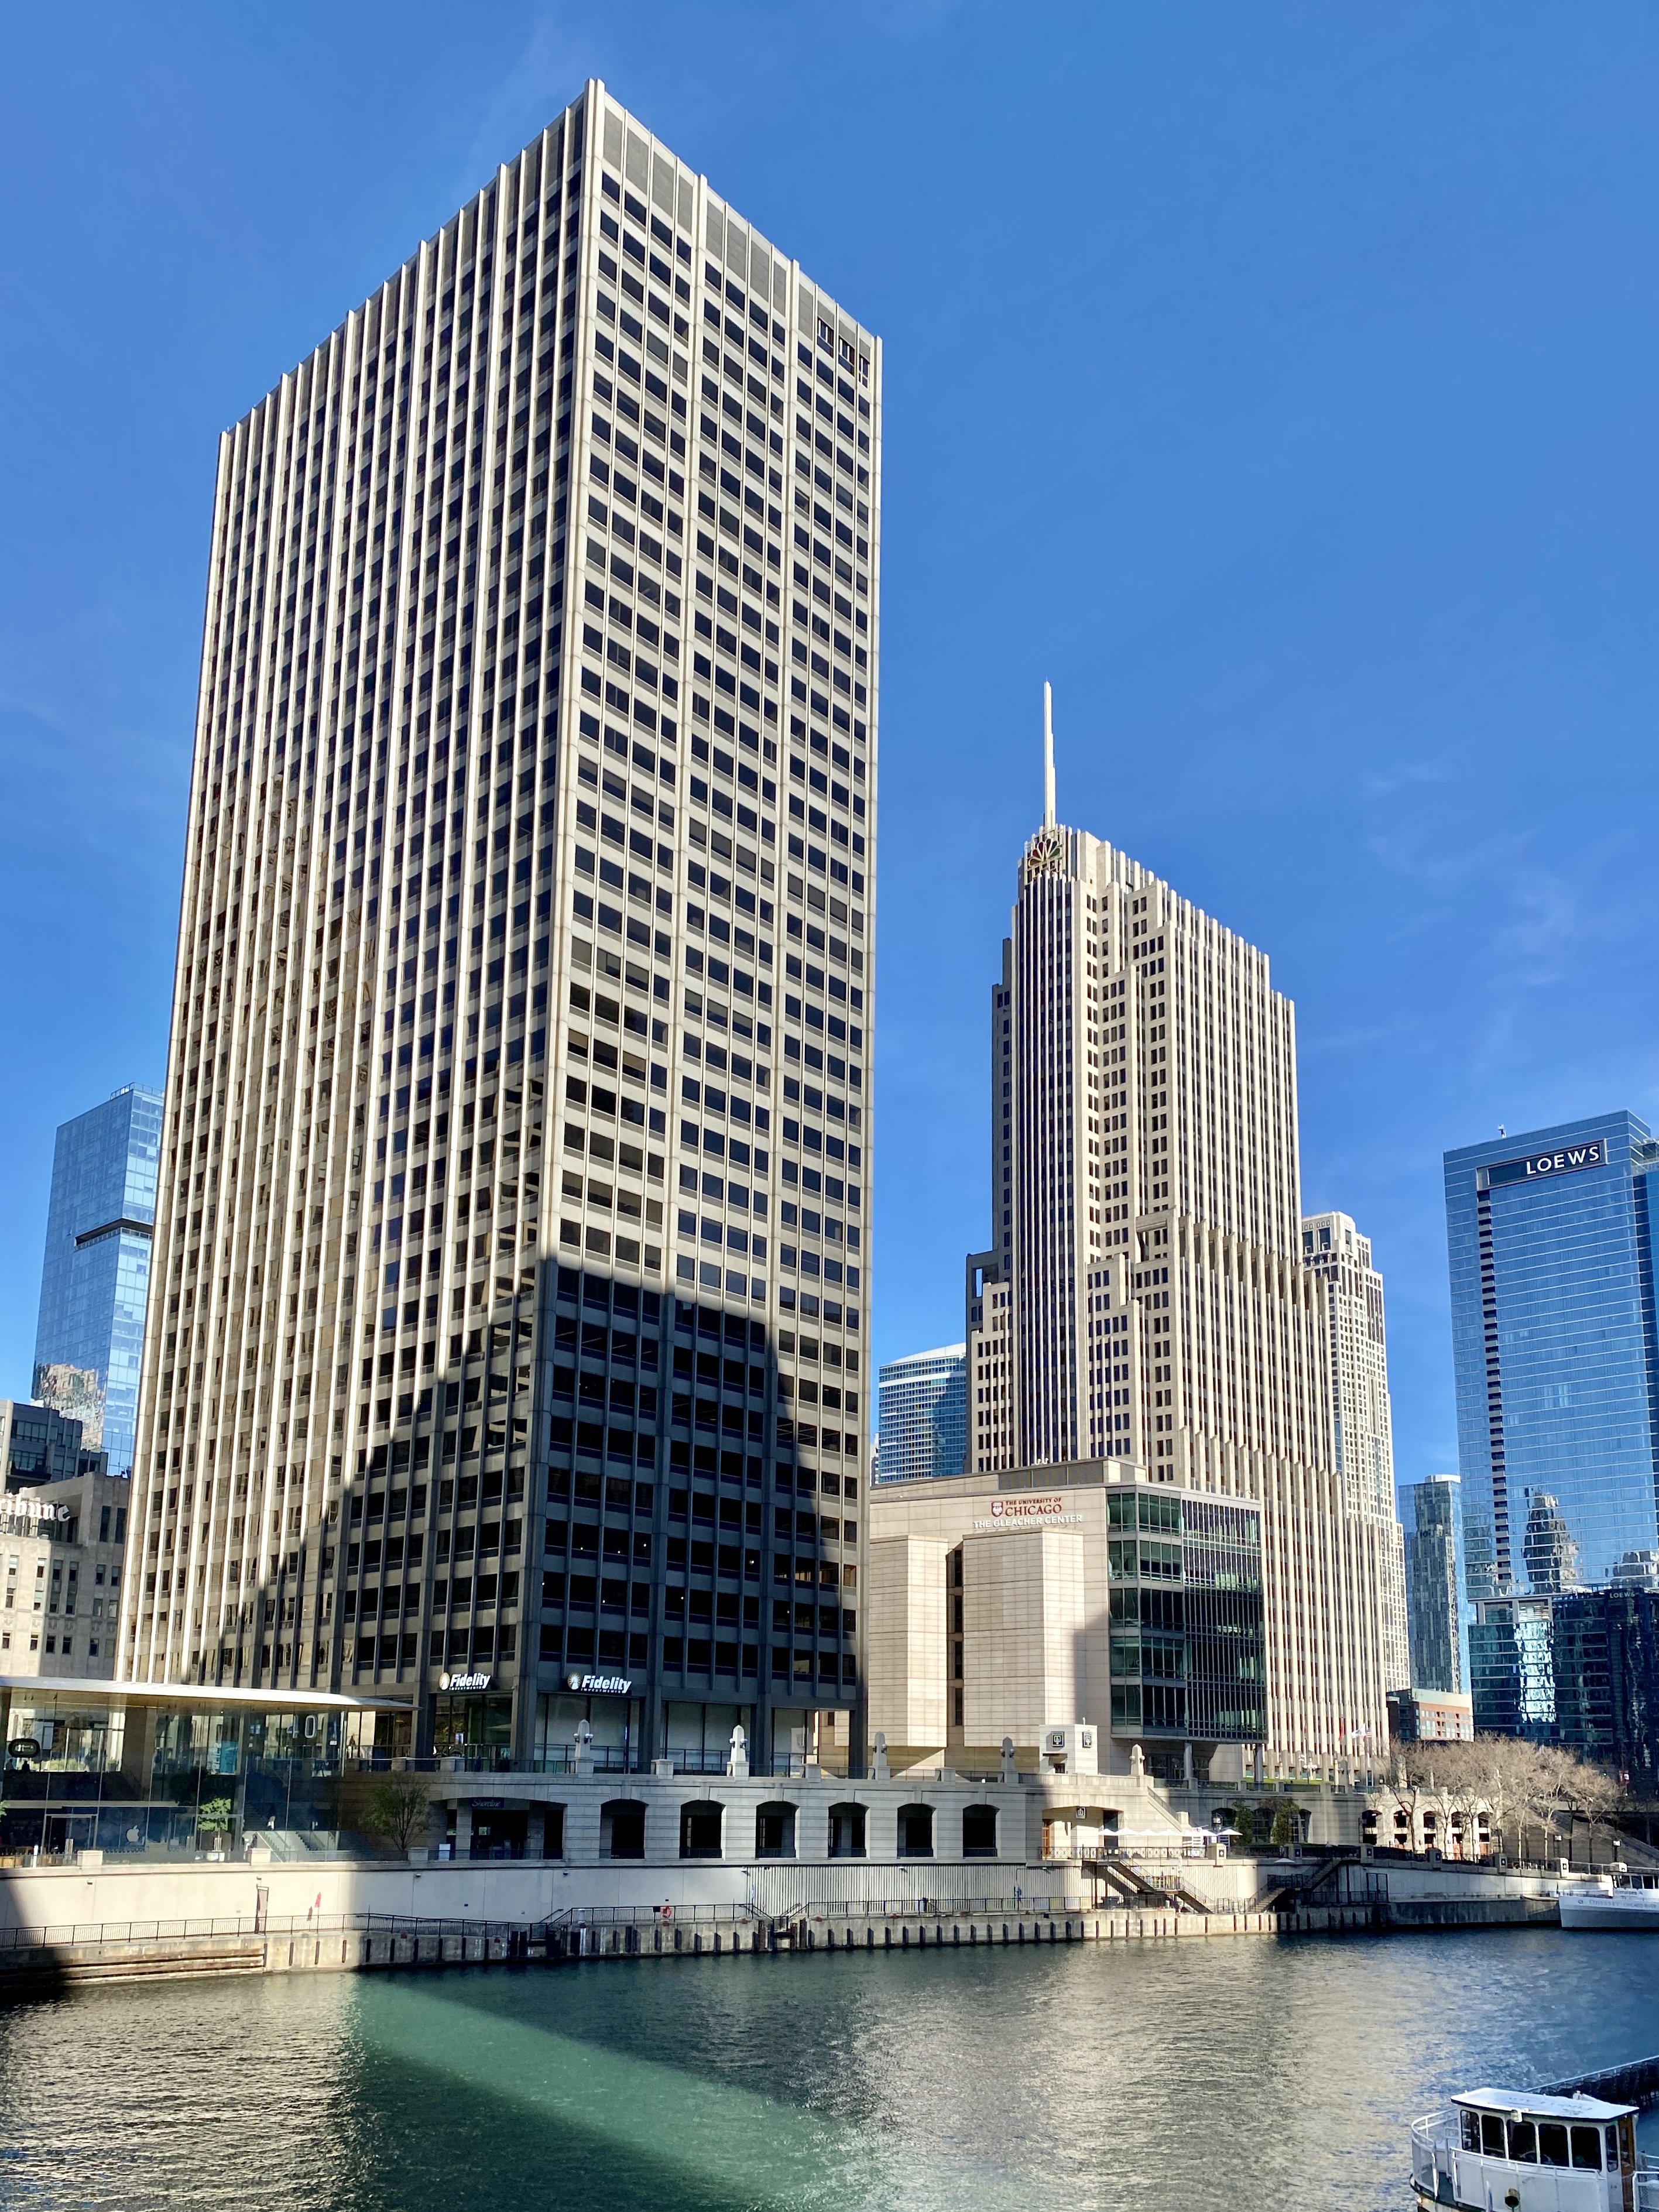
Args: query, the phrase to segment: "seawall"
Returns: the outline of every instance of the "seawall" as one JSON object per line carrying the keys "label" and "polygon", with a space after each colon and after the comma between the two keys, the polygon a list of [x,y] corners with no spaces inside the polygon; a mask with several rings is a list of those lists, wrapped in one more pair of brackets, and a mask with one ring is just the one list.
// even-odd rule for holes
{"label": "seawall", "polygon": [[532,1862],[234,1862],[0,1869],[0,1986],[195,1973],[344,1971],[577,1960],[653,1960],[1069,1942],[1217,1939],[1531,1925],[1556,1921],[1559,1875],[1473,1868],[1248,1861],[1180,1865],[1182,1897],[1106,1899],[1072,1864],[1004,1862],[689,1863],[579,1865]]}
{"label": "seawall", "polygon": [[0,1948],[0,1992],[25,1996],[82,1982],[144,1980],[234,1974],[434,1969],[459,1966],[556,1966],[584,1962],[656,1962],[978,1948],[1023,1948],[1071,1943],[1366,1933],[1377,1926],[1375,1909],[1351,1906],[1263,1913],[1011,1911],[1008,1916],[948,1913],[931,1917],[911,1910],[776,1922],[740,1911],[695,1917],[583,1916],[538,1923],[409,1922],[343,1925],[324,1915],[283,1925],[214,1921],[68,1924],[15,1931],[17,1941]]}

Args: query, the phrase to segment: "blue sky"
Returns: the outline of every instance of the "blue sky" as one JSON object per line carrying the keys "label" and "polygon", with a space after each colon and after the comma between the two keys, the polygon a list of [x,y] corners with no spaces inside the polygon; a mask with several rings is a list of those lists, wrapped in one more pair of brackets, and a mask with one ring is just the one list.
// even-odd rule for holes
{"label": "blue sky", "polygon": [[987,1233],[984,1011],[1021,842],[1040,809],[1040,684],[1054,683],[1061,816],[1114,842],[1268,952],[1298,1012],[1304,1206],[1352,1212],[1388,1277],[1398,1471],[1407,1479],[1455,1464],[1438,1159],[1443,1147],[1617,1106],[1659,1110],[1656,1036],[1655,217],[1659,210],[1659,16],[1638,6],[1187,4],[1059,7],[313,6],[103,8],[11,13],[0,122],[5,205],[0,452],[0,1391],[27,1391],[53,1128],[125,1081],[162,1075],[216,437],[594,73],[886,342],[876,1351],[887,1357],[957,1335],[961,1255]]}

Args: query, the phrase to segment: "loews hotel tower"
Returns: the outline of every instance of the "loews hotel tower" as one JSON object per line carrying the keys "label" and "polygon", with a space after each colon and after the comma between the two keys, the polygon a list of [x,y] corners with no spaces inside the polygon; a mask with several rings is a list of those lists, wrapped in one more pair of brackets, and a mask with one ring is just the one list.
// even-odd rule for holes
{"label": "loews hotel tower", "polygon": [[1260,1501],[1267,1603],[1267,1741],[1273,1754],[1325,1764],[1387,1747],[1378,1516],[1351,1507],[1336,1454],[1323,1288],[1303,1262],[1292,1007],[1271,985],[1267,958],[1108,843],[1056,824],[1049,736],[1045,823],[1025,847],[1012,927],[992,999],[992,1243],[968,1262],[969,1473],[1115,1459],[1178,1487]]}
{"label": "loews hotel tower", "polygon": [[611,1765],[719,1756],[738,1720],[763,1759],[860,1710],[859,1541],[866,1321],[882,360],[872,336],[594,83],[221,439],[191,790],[121,1663],[127,1678],[371,1691],[410,1705],[415,1746],[527,1758],[565,1749],[584,1720]]}

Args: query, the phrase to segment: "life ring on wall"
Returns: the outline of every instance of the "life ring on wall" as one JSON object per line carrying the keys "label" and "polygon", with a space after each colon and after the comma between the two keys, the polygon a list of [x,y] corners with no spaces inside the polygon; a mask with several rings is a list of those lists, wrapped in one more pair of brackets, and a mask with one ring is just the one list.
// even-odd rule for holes
{"label": "life ring on wall", "polygon": [[665,1903],[660,1909],[660,1916],[664,1923],[672,1923],[673,1917],[673,1908],[672,1904]]}

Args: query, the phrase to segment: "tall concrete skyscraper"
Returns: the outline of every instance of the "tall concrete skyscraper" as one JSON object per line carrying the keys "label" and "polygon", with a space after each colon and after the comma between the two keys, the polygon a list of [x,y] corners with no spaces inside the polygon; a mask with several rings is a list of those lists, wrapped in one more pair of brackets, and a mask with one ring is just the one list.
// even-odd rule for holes
{"label": "tall concrete skyscraper", "polygon": [[881,363],[878,341],[594,83],[221,440],[180,933],[124,1670],[139,1678],[368,1688],[411,1703],[417,1747],[556,1752],[585,1720],[612,1759],[714,1757],[740,1720],[757,1753],[860,1699],[857,1562],[867,1321]]}
{"label": "tall concrete skyscraper", "polygon": [[[1275,1753],[1326,1763],[1386,1744],[1380,1522],[1350,1508],[1337,1456],[1326,1305],[1320,1281],[1303,1265],[1292,1007],[1271,985],[1267,959],[1121,853],[1056,821],[1051,737],[1047,740],[1045,822],[1026,845],[1001,979],[993,990],[993,1248],[969,1261],[969,1305],[970,1462],[1000,1450],[1014,1467],[1121,1459],[1178,1487],[1260,1500],[1267,1595],[1267,1736]],[[1006,1398],[988,1399],[995,1365],[1006,1365]]]}
{"label": "tall concrete skyscraper", "polygon": [[155,1212],[162,1100],[155,1091],[131,1085],[58,1128],[36,1339],[33,1389],[36,1398],[82,1423],[84,1443],[106,1451],[110,1470],[118,1475],[132,1467]]}
{"label": "tall concrete skyscraper", "polygon": [[1318,1278],[1324,1292],[1335,1450],[1348,1511],[1375,1519],[1379,1528],[1379,1577],[1383,1611],[1384,1682],[1386,1690],[1403,1689],[1412,1683],[1403,1535],[1396,1510],[1382,1278],[1373,1264],[1370,1242],[1344,1213],[1329,1212],[1304,1218],[1301,1227],[1304,1262]]}

